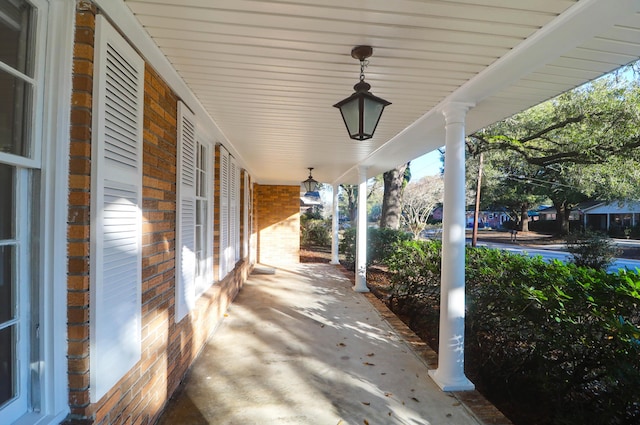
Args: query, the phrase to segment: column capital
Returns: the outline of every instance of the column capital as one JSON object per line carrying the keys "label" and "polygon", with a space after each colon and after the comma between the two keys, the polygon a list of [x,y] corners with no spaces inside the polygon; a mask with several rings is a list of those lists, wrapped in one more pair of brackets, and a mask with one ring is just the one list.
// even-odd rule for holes
{"label": "column capital", "polygon": [[465,121],[467,111],[471,108],[475,106],[475,103],[465,102],[449,102],[442,106],[440,110],[444,116],[447,124],[458,123],[464,123]]}

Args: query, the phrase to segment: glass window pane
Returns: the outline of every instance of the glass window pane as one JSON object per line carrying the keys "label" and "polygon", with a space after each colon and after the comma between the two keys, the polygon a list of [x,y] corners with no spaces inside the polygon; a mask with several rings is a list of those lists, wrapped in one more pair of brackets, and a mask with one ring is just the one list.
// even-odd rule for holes
{"label": "glass window pane", "polygon": [[0,100],[0,152],[10,153],[22,156],[28,156],[30,149],[30,121],[32,105],[32,86],[28,83],[17,78],[5,72],[0,72],[0,92],[3,96]]}
{"label": "glass window pane", "polygon": [[14,180],[13,167],[6,165],[0,164],[0,240],[12,239],[14,238],[13,225],[14,217],[13,213],[14,209],[14,198],[13,194],[14,184]]}
{"label": "glass window pane", "polygon": [[11,1],[0,1],[0,41],[0,60],[11,67],[29,76],[33,76],[33,43],[32,39],[33,15],[34,17],[33,8],[24,0],[13,0]]}
{"label": "glass window pane", "polygon": [[0,325],[3,323],[13,319],[15,314],[15,292],[13,278],[13,246],[0,246]]}
{"label": "glass window pane", "polygon": [[15,345],[14,336],[14,326],[13,326],[0,330],[0,405],[11,399],[16,395],[15,393],[14,374],[15,368],[14,349]]}

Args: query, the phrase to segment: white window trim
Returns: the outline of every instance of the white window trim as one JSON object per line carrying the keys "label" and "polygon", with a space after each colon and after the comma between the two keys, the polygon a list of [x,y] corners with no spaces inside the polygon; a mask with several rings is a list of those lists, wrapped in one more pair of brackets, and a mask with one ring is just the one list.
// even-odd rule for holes
{"label": "white window trim", "polygon": [[195,291],[197,300],[208,288],[212,286],[214,280],[213,275],[213,225],[214,201],[214,156],[214,144],[208,141],[202,130],[198,129],[196,136],[197,145],[205,146],[205,181],[206,187],[205,196],[207,203],[207,216],[206,220],[208,224],[205,237],[205,250],[206,260],[205,271],[202,275],[196,276]]}
{"label": "white window trim", "polygon": [[[41,95],[36,101],[37,107],[41,108],[42,116],[37,118],[42,123],[35,135],[35,154],[42,157],[41,180],[41,227],[39,279],[41,283],[40,346],[42,363],[46,366],[42,369],[40,412],[30,412],[18,420],[14,425],[59,424],[69,413],[68,399],[67,336],[67,257],[58,253],[66,252],[67,244],[69,141],[70,115],[70,102],[72,91],[73,49],[76,0],[48,0],[48,14],[39,12],[39,19],[46,20],[43,30],[47,41],[48,51],[44,42],[38,45],[36,54],[42,56],[45,62],[36,66],[36,78],[44,83]],[[14,165],[29,166],[37,162],[16,160]],[[46,5],[45,0],[30,0],[36,6]]]}

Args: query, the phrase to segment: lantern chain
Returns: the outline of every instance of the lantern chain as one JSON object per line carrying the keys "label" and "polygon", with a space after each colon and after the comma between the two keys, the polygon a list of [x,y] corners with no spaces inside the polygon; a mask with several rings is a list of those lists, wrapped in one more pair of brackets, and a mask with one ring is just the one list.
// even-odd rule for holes
{"label": "lantern chain", "polygon": [[364,81],[365,77],[364,73],[364,69],[369,65],[369,61],[364,59],[360,61],[360,65],[361,69],[360,74],[360,80],[361,82]]}

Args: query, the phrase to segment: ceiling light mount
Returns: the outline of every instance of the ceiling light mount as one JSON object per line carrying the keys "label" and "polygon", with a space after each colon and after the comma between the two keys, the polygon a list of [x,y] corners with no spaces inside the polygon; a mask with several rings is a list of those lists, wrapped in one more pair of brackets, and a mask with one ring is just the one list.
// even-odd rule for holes
{"label": "ceiling light mount", "polygon": [[361,46],[357,46],[352,49],[351,51],[351,55],[354,59],[358,59],[361,63],[367,59],[372,56],[373,52],[372,46],[368,46],[362,45]]}

